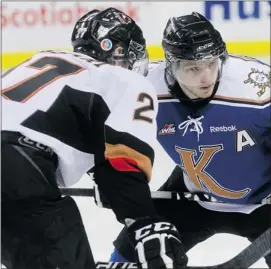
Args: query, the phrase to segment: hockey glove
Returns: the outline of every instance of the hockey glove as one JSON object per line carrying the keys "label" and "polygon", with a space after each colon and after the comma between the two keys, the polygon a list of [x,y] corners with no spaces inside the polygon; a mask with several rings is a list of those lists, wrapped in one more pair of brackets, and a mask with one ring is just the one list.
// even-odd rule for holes
{"label": "hockey glove", "polygon": [[128,234],[135,248],[138,261],[141,264],[142,268],[155,269],[164,269],[168,268],[175,269],[183,269],[187,265],[188,259],[184,251],[180,240],[180,236],[175,226],[161,218],[157,217],[158,218],[145,218],[139,219],[135,221],[128,219],[126,222],[128,229]]}

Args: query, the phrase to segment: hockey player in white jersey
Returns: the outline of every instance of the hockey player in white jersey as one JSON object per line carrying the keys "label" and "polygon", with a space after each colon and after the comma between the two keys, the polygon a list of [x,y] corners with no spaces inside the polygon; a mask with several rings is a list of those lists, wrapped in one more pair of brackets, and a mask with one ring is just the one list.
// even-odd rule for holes
{"label": "hockey player in white jersey", "polygon": [[[190,15],[170,18],[164,31],[162,44],[165,55],[165,60],[155,64],[151,64],[148,77],[154,86],[158,95],[159,105],[157,120],[158,129],[157,138],[161,145],[170,157],[177,165],[170,177],[160,189],[164,191],[175,191],[208,194],[222,203],[159,200],[154,200],[157,211],[176,226],[181,236],[183,248],[187,251],[216,233],[230,233],[253,240],[271,226],[271,210],[270,205],[260,205],[261,201],[271,195],[271,149],[270,66],[249,57],[233,55],[228,55],[225,44],[220,34],[206,18],[198,13],[194,13]],[[114,243],[116,248],[111,257],[111,261],[135,261],[134,250],[130,245],[125,228]],[[271,254],[264,258],[271,269]]]}
{"label": "hockey player in white jersey", "polygon": [[[61,197],[58,185],[69,187],[77,182],[90,168],[94,167],[95,182],[106,197],[118,220],[127,226],[131,240],[140,252],[139,262],[146,264],[151,268],[165,268],[170,265],[185,265],[188,259],[182,251],[177,230],[172,224],[159,217],[151,200],[148,182],[151,178],[154,155],[153,145],[156,135],[157,98],[153,86],[142,76],[124,68],[141,70],[148,61],[145,40],[140,29],[132,19],[122,12],[113,8],[102,11],[94,10],[85,15],[76,23],[72,36],[74,53],[47,51],[39,53],[5,74],[2,79],[2,129],[1,133],[2,153],[2,262],[7,268],[22,269],[94,269],[95,265],[80,214],[72,197]],[[126,68],[117,67],[110,65],[119,65]],[[170,259],[165,259],[166,252]],[[166,247],[163,252],[161,244]],[[94,215],[92,221],[97,221]]]}

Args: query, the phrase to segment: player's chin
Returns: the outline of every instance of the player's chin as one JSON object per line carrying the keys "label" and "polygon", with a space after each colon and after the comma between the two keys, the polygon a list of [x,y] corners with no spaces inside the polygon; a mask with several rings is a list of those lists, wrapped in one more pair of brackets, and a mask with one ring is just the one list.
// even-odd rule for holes
{"label": "player's chin", "polygon": [[198,98],[203,98],[201,99],[208,98],[212,95],[212,91],[210,90],[211,91],[205,91],[207,92],[203,91],[202,91],[198,94]]}

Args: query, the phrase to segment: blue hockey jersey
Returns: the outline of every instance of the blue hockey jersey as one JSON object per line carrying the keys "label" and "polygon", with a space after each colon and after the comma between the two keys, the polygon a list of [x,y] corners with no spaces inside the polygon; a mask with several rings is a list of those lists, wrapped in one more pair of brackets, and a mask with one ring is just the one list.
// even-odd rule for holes
{"label": "blue hockey jersey", "polygon": [[165,62],[160,63],[151,67],[148,77],[155,87],[158,95],[159,103],[159,109],[157,118],[158,132],[157,137],[160,144],[174,162],[182,168],[186,187],[192,192],[200,192],[207,193],[222,202],[218,203],[198,202],[204,207],[212,210],[240,212],[249,213],[260,205],[248,205],[259,202],[271,194],[271,175],[270,171],[271,159],[271,154],[264,154],[264,141],[270,139],[271,118],[270,95],[270,67],[262,63],[243,57],[231,55],[223,68],[223,73],[215,96],[208,104],[194,113],[191,109],[169,94],[168,88],[164,80]]}

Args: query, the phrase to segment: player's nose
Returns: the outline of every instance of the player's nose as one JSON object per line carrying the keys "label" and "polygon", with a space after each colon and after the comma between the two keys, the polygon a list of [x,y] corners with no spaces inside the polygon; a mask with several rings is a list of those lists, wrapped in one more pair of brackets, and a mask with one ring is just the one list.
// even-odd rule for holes
{"label": "player's nose", "polygon": [[201,84],[205,85],[205,84],[209,82],[211,78],[211,70],[208,68],[204,68],[201,72],[200,76],[200,80]]}

